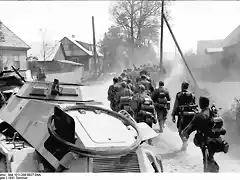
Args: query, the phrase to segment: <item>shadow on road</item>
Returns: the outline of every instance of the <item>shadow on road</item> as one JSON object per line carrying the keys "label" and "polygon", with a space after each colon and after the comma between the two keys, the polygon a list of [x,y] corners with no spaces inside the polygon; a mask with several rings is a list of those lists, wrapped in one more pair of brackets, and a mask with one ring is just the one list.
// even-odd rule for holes
{"label": "shadow on road", "polygon": [[168,153],[158,154],[161,156],[163,160],[166,159],[172,159],[180,155],[180,153],[184,152],[180,150],[175,150],[173,151]]}

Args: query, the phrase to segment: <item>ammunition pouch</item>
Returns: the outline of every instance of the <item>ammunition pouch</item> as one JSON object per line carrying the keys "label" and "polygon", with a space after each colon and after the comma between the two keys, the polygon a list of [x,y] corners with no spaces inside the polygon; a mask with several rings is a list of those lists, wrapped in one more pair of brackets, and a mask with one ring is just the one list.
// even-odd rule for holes
{"label": "ammunition pouch", "polygon": [[125,97],[120,97],[120,104],[123,105],[128,105],[129,106],[131,102],[132,98],[133,97],[127,96],[123,96]]}
{"label": "ammunition pouch", "polygon": [[198,105],[182,105],[180,106],[179,107],[179,111],[183,111],[181,112],[186,111],[195,111],[193,112],[197,111],[197,109]]}
{"label": "ammunition pouch", "polygon": [[164,104],[168,103],[167,99],[165,98],[158,98],[157,101],[159,104]]}
{"label": "ammunition pouch", "polygon": [[160,110],[163,109],[170,110],[170,102],[166,102],[168,103],[156,103],[154,104],[156,109]]}
{"label": "ammunition pouch", "polygon": [[198,112],[197,107],[197,105],[181,105],[183,106],[179,106],[179,110],[178,111],[179,116],[193,116]]}
{"label": "ammunition pouch", "polygon": [[149,104],[145,105],[147,104],[142,104],[141,106],[141,110],[139,111],[143,110],[142,111],[150,112],[148,113],[154,114],[155,110],[154,105],[147,105]]}
{"label": "ammunition pouch", "polygon": [[140,110],[138,114],[138,115],[142,117],[140,118],[141,120],[139,121],[144,122],[146,122],[144,123],[150,124],[154,122],[155,121],[154,116],[152,113],[142,110]]}

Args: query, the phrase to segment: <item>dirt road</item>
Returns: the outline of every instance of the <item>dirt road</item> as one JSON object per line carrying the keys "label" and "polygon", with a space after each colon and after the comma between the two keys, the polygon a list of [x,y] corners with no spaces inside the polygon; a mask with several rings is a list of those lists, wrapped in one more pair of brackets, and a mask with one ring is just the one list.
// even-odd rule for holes
{"label": "dirt road", "polygon": [[[164,133],[159,135],[158,137],[154,139],[154,145],[156,148],[156,153],[161,155],[163,159],[164,167],[165,172],[182,172],[180,173],[189,172],[203,172],[202,156],[199,148],[195,147],[195,145],[190,141],[187,151],[184,152],[180,151],[181,145],[181,141],[176,130],[175,124],[171,122],[170,116],[167,121],[167,127],[164,129]],[[87,87],[83,87],[83,91],[84,99],[93,99],[101,101],[104,103],[105,107],[109,108],[109,103],[107,100],[106,93],[108,88],[112,81],[106,82],[103,81],[101,85],[100,84],[94,85]],[[236,160],[228,154],[219,153],[215,155],[216,159],[220,166],[220,172],[240,172],[240,160]],[[182,67],[177,67],[176,66],[177,70],[173,72],[169,78],[165,81],[167,86],[171,93],[171,95],[173,98],[180,87],[180,82],[178,78],[179,74],[179,68]],[[218,97],[222,95],[219,89],[214,88],[217,100],[219,98],[218,103],[222,102],[222,106],[229,103]],[[206,86],[210,86],[210,84],[203,84]],[[212,87],[217,87],[213,84],[211,84]],[[193,135],[189,138],[192,139]],[[229,98],[228,96],[224,99]],[[226,86],[225,84],[221,86]]]}

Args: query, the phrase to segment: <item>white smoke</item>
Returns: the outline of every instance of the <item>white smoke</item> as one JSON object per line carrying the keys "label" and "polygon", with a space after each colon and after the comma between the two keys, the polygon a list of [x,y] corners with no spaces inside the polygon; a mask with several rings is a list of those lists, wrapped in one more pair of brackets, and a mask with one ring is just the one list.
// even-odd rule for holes
{"label": "white smoke", "polygon": [[175,97],[176,94],[179,90],[180,92],[181,83],[183,79],[184,75],[184,69],[185,71],[183,64],[178,60],[174,60],[171,73],[167,77],[164,81],[165,81],[165,85],[168,89],[170,93],[171,97]]}
{"label": "white smoke", "polygon": [[169,76],[165,81],[165,84],[168,84],[173,81],[180,80],[183,75],[184,71],[184,67],[183,67],[182,63],[178,62],[176,62],[176,64],[173,68]]}

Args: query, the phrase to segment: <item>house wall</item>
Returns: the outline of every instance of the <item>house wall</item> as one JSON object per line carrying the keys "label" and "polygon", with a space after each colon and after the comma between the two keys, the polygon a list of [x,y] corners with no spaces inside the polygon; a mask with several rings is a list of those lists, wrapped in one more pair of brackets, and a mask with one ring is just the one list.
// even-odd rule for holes
{"label": "house wall", "polygon": [[67,60],[74,62],[76,62],[84,65],[84,71],[88,71],[92,68],[89,68],[92,66],[89,65],[90,59],[89,61],[90,57],[88,56],[70,56],[72,57],[67,57]]}
{"label": "house wall", "polygon": [[28,64],[26,59],[27,57],[27,51],[25,50],[10,50],[0,49],[0,53],[2,57],[2,61],[0,63],[0,70],[4,69],[3,68],[3,66],[7,66],[9,70],[10,69],[13,64],[16,68],[20,68],[22,70],[27,70],[28,68]]}
{"label": "house wall", "polygon": [[81,83],[83,76],[83,66],[76,66],[74,70],[75,71],[69,72],[53,73],[49,73],[46,75],[46,79],[47,81],[51,81],[51,83],[54,79],[58,79],[61,81],[59,82],[74,83]]}
{"label": "house wall", "polygon": [[65,60],[64,51],[63,53],[62,47],[61,45],[58,49],[58,50],[55,55],[54,58],[54,60]]}
{"label": "house wall", "polygon": [[221,40],[200,40],[202,41],[198,41],[197,46],[197,54],[200,55],[204,55],[205,53],[205,49],[210,48],[221,48],[222,46],[223,41]]}
{"label": "house wall", "polygon": [[29,61],[28,63],[29,69],[30,69],[33,76],[36,75],[37,72],[39,67],[40,67],[44,68],[45,72],[49,74],[50,73],[62,73],[71,72],[75,72],[75,70],[80,68],[80,66],[83,72],[84,67],[82,66],[73,64],[65,63],[57,61]]}
{"label": "house wall", "polygon": [[221,63],[221,61],[223,57],[223,53],[221,52],[217,52],[213,53],[209,53],[208,55],[209,59],[209,63],[207,64],[212,65],[219,63]]}
{"label": "house wall", "polygon": [[224,48],[224,61],[228,61],[224,64],[228,65],[229,70],[232,72],[236,71],[239,77],[240,75],[239,71],[240,67],[240,42],[234,45],[230,46]]}
{"label": "house wall", "polygon": [[239,61],[240,61],[240,42],[236,44],[228,47],[225,47],[224,49],[227,54],[232,54],[236,55]]}
{"label": "house wall", "polygon": [[[88,71],[91,70],[90,62],[89,59],[90,57],[82,50],[76,45],[66,38],[65,38],[60,42],[62,42],[62,46],[64,50],[66,57],[65,59],[69,61],[80,63],[84,65],[84,71]],[[60,57],[59,56],[54,59],[59,60]],[[56,53],[59,54],[61,54],[61,52]]]}
{"label": "house wall", "polygon": [[[97,60],[96,64],[97,62],[97,70],[98,72],[102,71],[103,67],[103,57],[98,57]],[[94,69],[94,59],[95,58],[91,57],[89,59],[89,71],[94,71],[95,67]]]}

